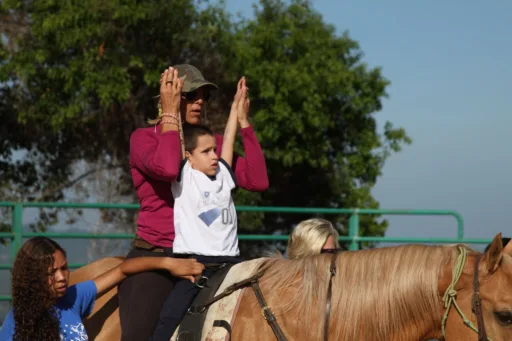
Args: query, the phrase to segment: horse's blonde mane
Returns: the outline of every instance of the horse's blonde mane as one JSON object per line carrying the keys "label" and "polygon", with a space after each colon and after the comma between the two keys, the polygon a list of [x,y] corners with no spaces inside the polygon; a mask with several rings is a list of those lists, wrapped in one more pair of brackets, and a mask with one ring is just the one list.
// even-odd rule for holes
{"label": "horse's blonde mane", "polygon": [[[403,246],[340,253],[337,258],[337,273],[333,279],[333,288],[331,306],[330,334],[333,340],[411,340],[419,337],[418,333],[427,326],[440,324],[439,314],[442,310],[438,286],[438,282],[444,268],[457,255],[456,246],[403,245]],[[293,315],[288,314],[288,319],[297,314],[303,318],[295,318],[296,324],[308,323],[310,334],[307,339],[322,339],[324,326],[329,269],[332,257],[329,253],[296,260],[287,260],[280,258],[269,259],[261,266],[265,271],[261,284],[271,307],[282,321],[284,313],[293,308]],[[291,299],[283,305],[284,297]]]}

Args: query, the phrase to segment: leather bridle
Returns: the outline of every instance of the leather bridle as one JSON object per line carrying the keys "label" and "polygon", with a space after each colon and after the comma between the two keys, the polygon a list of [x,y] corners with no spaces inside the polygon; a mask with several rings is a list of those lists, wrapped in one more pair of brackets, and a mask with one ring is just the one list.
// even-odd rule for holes
{"label": "leather bridle", "polygon": [[468,250],[460,245],[459,250],[460,252],[453,270],[452,277],[452,281],[445,293],[443,299],[445,303],[445,313],[442,320],[442,334],[445,339],[446,337],[446,323],[451,307],[453,306],[462,319],[464,324],[478,334],[478,341],[492,341],[487,335],[483,315],[481,298],[479,290],[479,265],[483,255],[481,254],[476,256],[474,268],[473,282],[472,311],[475,315],[477,320],[477,327],[466,317],[456,302],[457,291],[454,289],[461,275],[467,260]]}
{"label": "leather bridle", "polygon": [[[209,306],[221,299],[232,294],[233,292],[249,286],[253,289],[261,309],[262,316],[268,323],[272,329],[278,341],[288,341],[278,324],[277,320],[272,310],[267,304],[259,285],[259,280],[265,272],[261,271],[254,275],[244,280],[236,283],[226,288],[223,292],[201,305],[190,307],[187,313],[190,314],[199,314],[205,312]],[[326,316],[324,328],[324,340],[328,341],[328,335],[332,293],[332,282],[333,278],[336,274],[336,266],[337,254],[333,254],[329,270],[329,281],[326,299]]]}
{"label": "leather bridle", "polygon": [[326,302],[326,314],[324,328],[324,341],[328,341],[328,337],[329,325],[331,306],[332,288],[332,282],[333,278],[336,274],[337,270],[336,263],[337,258],[337,254],[333,254],[329,271],[330,276],[329,278],[329,282],[327,291]]}
{"label": "leather bridle", "polygon": [[490,340],[487,336],[483,315],[482,307],[481,298],[479,290],[479,263],[482,258],[483,254],[476,256],[475,265],[473,283],[474,290],[472,300],[472,309],[477,319],[478,337],[478,341],[486,341]]}
{"label": "leather bridle", "polygon": [[[462,273],[467,260],[468,251],[465,247],[459,246],[460,253],[458,257],[452,273],[452,280],[445,293],[443,299],[445,303],[445,313],[442,319],[442,335],[446,339],[446,322],[452,305],[461,317],[465,325],[474,331],[478,334],[478,341],[492,341],[487,335],[483,315],[481,298],[479,290],[479,266],[482,255],[476,256],[473,279],[472,310],[476,317],[477,321],[477,326],[476,328],[461,310],[456,301],[457,292],[455,288]],[[202,305],[196,306],[192,306],[189,310],[188,314],[203,313],[211,305],[217,301],[231,294],[235,291],[250,286],[254,291],[259,304],[261,308],[262,315],[269,324],[273,331],[278,341],[286,341],[288,340],[279,326],[276,318],[270,307],[267,304],[259,285],[259,280],[265,273],[261,271],[253,276],[230,286],[223,292]],[[328,335],[331,309],[332,289],[332,282],[337,270],[336,264],[337,254],[333,254],[329,271],[329,280],[326,299],[326,303],[324,331],[324,341],[328,341]]]}

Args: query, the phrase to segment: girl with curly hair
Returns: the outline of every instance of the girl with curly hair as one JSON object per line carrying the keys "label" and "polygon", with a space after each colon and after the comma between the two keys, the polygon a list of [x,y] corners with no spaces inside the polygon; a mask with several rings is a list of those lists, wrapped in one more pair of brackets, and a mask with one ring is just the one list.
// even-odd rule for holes
{"label": "girl with curly hair", "polygon": [[89,340],[81,319],[90,314],[96,298],[100,296],[118,284],[130,275],[145,271],[156,270],[164,270],[169,272],[173,275],[194,281],[194,276],[202,273],[205,267],[194,259],[178,259],[167,257],[143,257],[126,260],[118,266],[91,280],[68,287],[69,275],[65,250],[53,240],[45,237],[35,237],[26,241],[18,253],[15,260],[12,275],[12,287],[13,305],[4,322],[0,334],[0,340],[25,341],[52,341],[59,340],[66,341]]}

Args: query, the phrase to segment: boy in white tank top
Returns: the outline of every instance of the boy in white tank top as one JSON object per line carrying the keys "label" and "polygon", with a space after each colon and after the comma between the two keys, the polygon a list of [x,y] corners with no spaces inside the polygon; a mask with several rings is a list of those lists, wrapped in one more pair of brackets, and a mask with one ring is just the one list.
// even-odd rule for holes
{"label": "boy in white tank top", "polygon": [[[192,257],[203,263],[240,263],[237,232],[237,216],[231,193],[236,187],[236,178],[231,167],[234,149],[234,142],[238,125],[237,118],[237,110],[249,110],[249,100],[247,96],[247,90],[244,77],[239,83],[235,98],[225,130],[221,155],[219,159],[216,154],[216,139],[210,128],[200,125],[188,125],[184,127],[185,153],[186,158],[183,163],[177,180],[171,184],[171,188],[175,200],[174,211],[175,238],[173,246],[174,257]],[[163,306],[158,324],[150,341],[169,341],[199,290],[197,285],[187,280],[178,280]],[[207,269],[203,272],[203,276],[209,277],[214,271]]]}

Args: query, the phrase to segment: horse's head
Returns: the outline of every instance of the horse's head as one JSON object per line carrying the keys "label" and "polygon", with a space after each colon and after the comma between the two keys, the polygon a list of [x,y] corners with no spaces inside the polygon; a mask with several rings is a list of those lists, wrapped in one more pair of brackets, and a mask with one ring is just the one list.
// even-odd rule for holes
{"label": "horse's head", "polygon": [[[456,340],[501,341],[512,340],[512,240],[503,248],[501,234],[496,235],[488,251],[483,254],[472,252],[461,251],[457,259],[446,268],[440,286],[441,291],[444,295],[446,318],[443,322],[445,330],[445,337],[447,341]],[[457,281],[457,268],[461,268],[460,275]],[[479,316],[483,317],[479,322]],[[474,271],[476,265],[478,270]]]}

